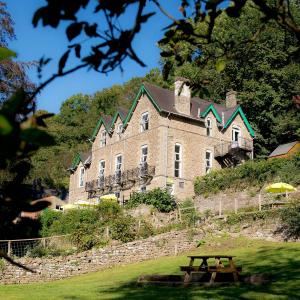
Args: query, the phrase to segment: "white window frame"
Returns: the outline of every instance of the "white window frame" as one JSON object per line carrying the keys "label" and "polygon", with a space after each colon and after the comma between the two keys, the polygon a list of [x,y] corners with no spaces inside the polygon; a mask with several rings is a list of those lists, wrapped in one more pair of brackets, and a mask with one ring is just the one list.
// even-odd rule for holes
{"label": "white window frame", "polygon": [[[182,178],[182,145],[179,143],[175,143],[174,150],[174,177],[177,178]],[[179,152],[176,152],[176,147],[178,147],[179,145]],[[180,164],[179,165],[179,168],[176,168],[176,163]],[[178,170],[178,174],[176,174],[177,172]]]}
{"label": "white window frame", "polygon": [[[206,150],[205,153],[205,174],[211,173],[210,172],[212,168],[212,160],[213,154],[211,150]],[[209,155],[209,159],[207,158],[207,154],[208,152],[210,156]]]}
{"label": "white window frame", "polygon": [[[141,153],[140,160],[140,164],[143,165],[146,163],[147,163],[148,159],[148,145],[145,145],[141,146]],[[146,150],[146,155],[144,152],[145,148]]]}
{"label": "white window frame", "polygon": [[116,132],[118,136],[118,140],[121,140],[123,131],[123,124],[121,123],[120,122],[117,126],[117,132]]}
{"label": "white window frame", "polygon": [[144,132],[149,130],[149,112],[146,112],[142,113],[141,117],[140,128],[140,132]]}
{"label": "white window frame", "polygon": [[[232,127],[232,135],[231,140],[232,138],[232,143],[233,147],[235,147],[240,146],[241,142],[241,128],[239,126],[235,125],[233,126]],[[236,140],[235,136],[236,138],[236,132],[238,136],[237,140]]]}
{"label": "white window frame", "polygon": [[107,133],[105,129],[101,131],[100,134],[100,146],[101,148],[106,146]]}
{"label": "white window frame", "polygon": [[99,178],[104,178],[105,176],[105,169],[106,165],[105,160],[100,160],[99,165]]}
{"label": "white window frame", "polygon": [[212,122],[211,118],[207,117],[209,118],[206,118],[205,122],[206,132],[206,136],[211,137],[212,135]]}
{"label": "white window frame", "polygon": [[83,167],[81,167],[79,171],[79,180],[78,184],[80,188],[83,187],[84,187],[84,182],[85,168]]}
{"label": "white window frame", "polygon": [[[115,174],[118,174],[122,172],[123,158],[122,154],[117,154],[115,158]],[[121,158],[119,163],[118,158]]]}

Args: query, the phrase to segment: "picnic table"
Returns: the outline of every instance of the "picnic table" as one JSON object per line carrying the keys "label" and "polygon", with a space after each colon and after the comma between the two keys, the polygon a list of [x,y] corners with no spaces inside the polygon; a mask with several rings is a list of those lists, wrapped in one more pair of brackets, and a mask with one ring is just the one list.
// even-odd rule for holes
{"label": "picnic table", "polygon": [[[190,258],[190,262],[188,266],[181,266],[180,269],[185,272],[184,283],[189,283],[191,279],[193,273],[204,273],[209,274],[209,283],[211,284],[215,282],[218,273],[223,273],[232,274],[234,282],[238,282],[238,275],[242,268],[236,266],[233,260],[234,256],[222,255],[193,255],[187,257]],[[207,261],[214,258],[214,265],[209,265]],[[229,263],[225,266],[223,262],[225,259]],[[199,260],[201,261],[196,266],[194,263]]]}

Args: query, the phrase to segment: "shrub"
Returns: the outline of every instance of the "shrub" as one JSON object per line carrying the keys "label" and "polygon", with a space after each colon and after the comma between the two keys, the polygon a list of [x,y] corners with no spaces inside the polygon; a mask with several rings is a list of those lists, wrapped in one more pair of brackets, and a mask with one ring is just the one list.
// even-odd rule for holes
{"label": "shrub", "polygon": [[195,225],[196,221],[200,218],[199,217],[195,208],[193,200],[189,198],[187,198],[179,205],[182,210],[181,211],[181,218],[184,224],[188,226],[190,226]]}
{"label": "shrub", "polygon": [[155,230],[154,230],[153,226],[149,223],[143,220],[142,220],[140,224],[140,227],[137,234],[139,238],[146,238],[150,236],[154,235]]}
{"label": "shrub", "polygon": [[194,189],[196,194],[201,195],[199,194],[205,195],[219,192],[231,188],[238,190],[242,190],[250,186],[263,186],[266,182],[277,181],[281,181],[296,185],[300,184],[300,153],[289,159],[276,159],[265,161],[249,161],[233,169],[229,168],[220,170],[213,171],[206,175],[201,177],[196,177],[194,184]]}
{"label": "shrub", "polygon": [[51,209],[45,209],[40,216],[41,227],[40,231],[40,235],[44,237],[50,235],[49,229],[55,221],[59,220],[62,216],[62,212],[58,211],[55,211]]}
{"label": "shrub", "polygon": [[40,257],[51,257],[68,255],[74,253],[74,250],[68,249],[69,250],[64,249],[60,249],[52,246],[44,247],[42,245],[38,245],[34,247],[27,250],[26,256],[33,258]]}
{"label": "shrub", "polygon": [[136,232],[136,228],[134,220],[134,218],[130,216],[127,216],[123,215],[113,221],[111,227],[110,226],[112,240],[113,239],[118,240],[124,242],[129,242],[134,240],[137,234]]}
{"label": "shrub", "polygon": [[103,222],[107,222],[115,218],[120,214],[122,213],[121,207],[120,206],[116,201],[108,200],[102,200],[101,202],[96,208],[99,215],[99,217]]}
{"label": "shrub", "polygon": [[130,208],[136,207],[141,204],[151,205],[155,207],[158,211],[163,212],[169,212],[175,209],[176,207],[176,203],[174,197],[168,193],[168,191],[164,189],[156,188],[155,189],[142,193],[138,193],[136,192],[132,194],[127,204],[127,207]]}
{"label": "shrub", "polygon": [[294,239],[299,239],[300,237],[300,201],[298,200],[293,202],[292,202],[289,206],[282,210],[281,215],[280,213],[281,224],[277,231],[277,232],[282,233],[285,239],[285,240]]}
{"label": "shrub", "polygon": [[62,213],[60,212],[48,222],[45,220],[49,220],[47,216],[53,213],[46,212],[46,217],[44,218],[43,216],[45,212],[43,212],[41,219],[45,219],[42,232],[42,236],[56,235],[67,234],[72,234],[76,229],[78,225],[83,223],[86,224],[90,224],[94,225],[99,223],[99,212],[95,209],[88,208],[86,209],[75,209]]}
{"label": "shrub", "polygon": [[71,235],[70,238],[71,240],[75,245],[79,251],[83,251],[88,250],[96,246],[103,246],[108,242],[103,239],[101,239],[101,236],[103,236],[103,231],[95,224],[93,224],[95,225],[82,223],[83,224],[77,224],[77,225],[74,231]]}

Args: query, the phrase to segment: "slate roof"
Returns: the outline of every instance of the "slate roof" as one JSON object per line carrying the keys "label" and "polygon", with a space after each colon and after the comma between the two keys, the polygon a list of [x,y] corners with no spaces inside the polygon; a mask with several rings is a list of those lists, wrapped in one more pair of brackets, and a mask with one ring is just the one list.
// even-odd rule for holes
{"label": "slate roof", "polygon": [[[163,111],[177,114],[181,115],[175,108],[175,102],[174,91],[169,90],[147,83],[143,84],[153,97]],[[226,108],[224,105],[215,103],[214,102],[201,99],[198,97],[191,97],[191,113],[190,117],[194,119],[195,118],[199,119],[198,113],[199,107],[202,114],[212,103],[220,116],[224,113],[224,119],[225,123],[227,122],[239,105],[231,108]]]}
{"label": "slate roof", "polygon": [[280,145],[267,157],[271,157],[287,154],[297,143],[298,145],[299,141],[296,141],[292,142]]}

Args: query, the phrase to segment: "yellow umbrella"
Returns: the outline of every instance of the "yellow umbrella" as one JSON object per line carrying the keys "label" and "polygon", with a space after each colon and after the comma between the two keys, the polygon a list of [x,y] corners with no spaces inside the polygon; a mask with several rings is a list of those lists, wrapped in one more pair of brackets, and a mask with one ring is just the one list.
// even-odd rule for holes
{"label": "yellow umbrella", "polygon": [[279,183],[275,183],[270,185],[265,188],[266,191],[272,193],[281,193],[297,191],[297,189],[291,185],[286,183],[280,182]]}
{"label": "yellow umbrella", "polygon": [[112,200],[117,201],[117,198],[115,194],[106,194],[108,195],[104,195],[100,197],[100,200]]}

